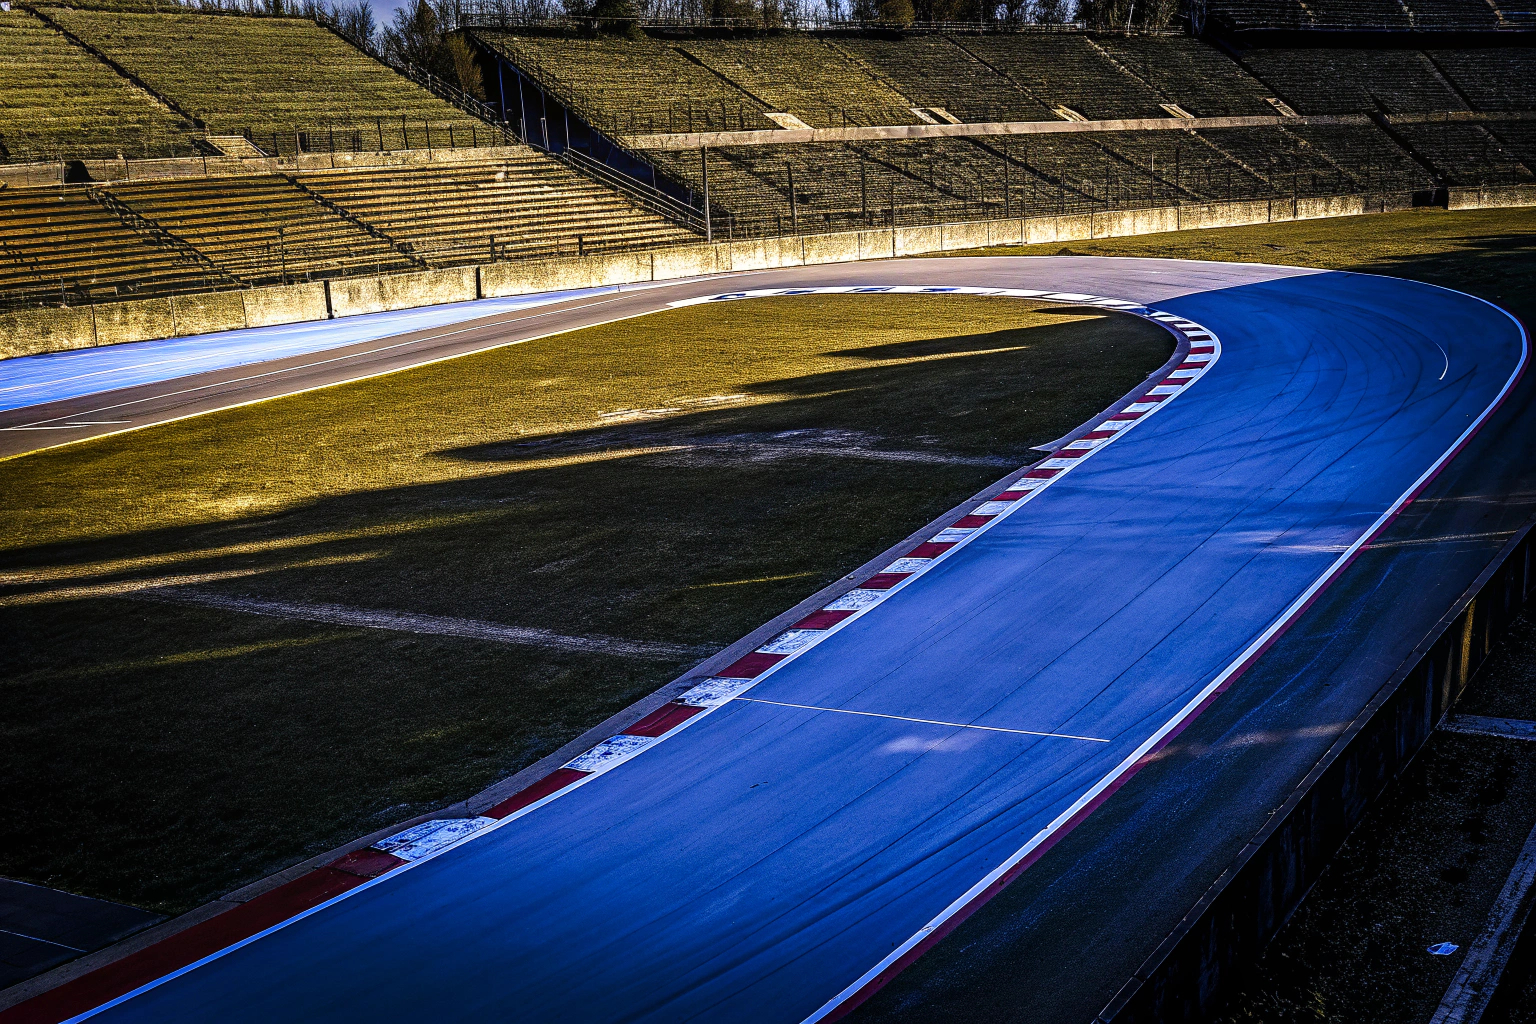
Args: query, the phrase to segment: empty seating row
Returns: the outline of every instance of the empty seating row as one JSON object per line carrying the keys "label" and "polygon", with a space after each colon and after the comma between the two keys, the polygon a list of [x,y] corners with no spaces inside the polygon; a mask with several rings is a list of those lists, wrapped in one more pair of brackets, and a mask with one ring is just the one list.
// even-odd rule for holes
{"label": "empty seating row", "polygon": [[219,283],[196,258],[178,247],[163,245],[136,232],[92,198],[84,186],[63,186],[48,188],[9,188],[0,193],[0,294],[7,305],[36,300],[73,301],[157,294],[166,291],[206,289]]}
{"label": "empty seating row", "polygon": [[1504,19],[1501,11],[1484,0],[1216,0],[1208,6],[1209,17],[1233,31],[1313,30],[1478,31],[1499,28]]}
{"label": "empty seating row", "polygon": [[771,110],[792,114],[813,127],[839,127],[845,125],[883,125],[916,123],[920,120],[904,95],[886,85],[846,53],[810,35],[736,40],[688,40],[678,47],[750,96],[765,102]]}
{"label": "empty seating row", "polygon": [[1502,180],[1531,180],[1530,171],[1524,167],[1519,155],[1482,125],[1451,122],[1404,125],[1395,125],[1395,130],[1407,147],[1437,170],[1442,177],[1452,184],[1474,184],[1481,181]]}
{"label": "empty seating row", "polygon": [[408,270],[510,258],[692,242],[697,236],[539,153],[516,146],[483,159],[467,158],[414,166],[204,178],[138,180],[89,185],[0,189],[0,297],[5,303],[168,292]]}
{"label": "empty seating row", "polygon": [[1454,50],[1430,50],[1427,55],[1469,101],[1473,109],[1484,111],[1536,110],[1536,48],[1522,47],[1491,47]]}
{"label": "empty seating row", "polygon": [[20,9],[0,10],[0,66],[5,67],[5,88],[0,93],[0,163],[56,159],[62,154],[77,157],[112,157],[123,151],[132,157],[175,150],[185,153],[192,151],[192,126],[30,12]]}
{"label": "empty seating row", "polygon": [[1270,84],[1281,98],[1302,114],[1324,114],[1384,112],[1397,113],[1460,110],[1467,107],[1425,53],[1415,50],[1375,50],[1336,48],[1288,49],[1258,49],[1242,54],[1242,61],[1257,77]]}
{"label": "empty seating row", "polygon": [[962,121],[1012,121],[1047,120],[1055,118],[1047,106],[1006,77],[998,74],[946,35],[922,35],[903,39],[851,38],[831,44],[860,60],[902,92],[916,106],[941,108]]}
{"label": "empty seating row", "polygon": [[412,123],[457,124],[465,133],[482,124],[309,19],[184,13],[142,14],[51,8],[45,13],[220,135],[249,129],[257,139],[275,138],[282,153],[296,147],[295,131],[335,126],[363,131],[374,128],[375,118],[405,118]]}
{"label": "empty seating row", "polygon": [[300,174],[295,179],[403,244],[430,264],[452,264],[487,258],[492,251],[500,258],[566,251],[608,249],[691,241],[696,236],[566,168],[530,151],[522,155],[441,165],[373,171],[325,171]]}
{"label": "empty seating row", "polygon": [[110,191],[129,208],[179,238],[243,282],[253,284],[370,270],[380,272],[414,269],[419,265],[390,243],[321,204],[284,179],[273,174],[243,177],[129,182],[111,185]]}
{"label": "empty seating row", "polygon": [[1276,109],[1266,100],[1274,93],[1246,72],[1223,52],[1201,41],[1183,36],[1105,36],[1094,41],[1112,59],[1135,75],[1157,93],[1163,101],[1175,104],[1196,117],[1265,116],[1276,114]]}
{"label": "empty seating row", "polygon": [[1047,107],[1065,106],[1093,120],[1123,118],[1168,117],[1161,98],[1143,83],[1111,63],[1086,35],[1031,35],[987,36],[958,40],[972,54],[1031,93]]}
{"label": "empty seating row", "polygon": [[481,42],[530,73],[558,94],[576,103],[600,127],[621,133],[676,131],[761,130],[775,127],[761,114],[768,108],[662,40],[647,39],[632,40],[611,38],[577,39],[518,36],[507,32],[484,30],[475,33]]}

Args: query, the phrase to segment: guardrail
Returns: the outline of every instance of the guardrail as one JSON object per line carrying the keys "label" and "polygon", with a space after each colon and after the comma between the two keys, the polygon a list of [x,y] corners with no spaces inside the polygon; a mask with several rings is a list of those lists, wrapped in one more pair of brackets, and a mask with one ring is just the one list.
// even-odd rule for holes
{"label": "guardrail", "polygon": [[1371,805],[1407,767],[1533,593],[1532,557],[1534,521],[1527,522],[1509,541],[1255,837],[1103,1011],[1095,1024],[1161,1024],[1202,1021],[1215,1017],[1227,984],[1255,959],[1292,914],[1331,858]]}
{"label": "guardrail", "polygon": [[674,221],[702,235],[707,233],[705,212],[672,197],[612,168],[575,148],[567,147],[562,152],[551,154],[576,171],[620,192],[641,207]]}

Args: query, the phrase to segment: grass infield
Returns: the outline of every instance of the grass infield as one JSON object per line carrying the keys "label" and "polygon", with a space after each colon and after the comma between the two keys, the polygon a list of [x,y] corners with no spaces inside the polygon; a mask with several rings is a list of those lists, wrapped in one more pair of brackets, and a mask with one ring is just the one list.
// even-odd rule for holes
{"label": "grass infield", "polygon": [[[975,297],[841,296],[787,298],[690,307],[15,459],[0,466],[0,626],[4,631],[0,731],[0,874],[173,913],[369,831],[465,796],[526,765],[854,567],[1011,468],[1042,457],[1028,448],[1060,436],[1138,383],[1173,351],[1168,333],[1135,318],[1092,310]],[[614,638],[595,651],[303,621],[226,607],[248,598],[469,619],[584,638]]]}

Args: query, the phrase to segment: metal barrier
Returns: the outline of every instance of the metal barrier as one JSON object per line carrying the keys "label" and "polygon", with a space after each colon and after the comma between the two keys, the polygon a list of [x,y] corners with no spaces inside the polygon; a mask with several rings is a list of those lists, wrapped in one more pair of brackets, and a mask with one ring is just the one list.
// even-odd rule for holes
{"label": "metal barrier", "polygon": [[627,175],[617,172],[605,164],[572,147],[568,147],[553,156],[573,169],[621,193],[643,208],[665,217],[701,234],[707,234],[705,212],[682,202]]}
{"label": "metal barrier", "polygon": [[1203,897],[1101,1013],[1097,1024],[1162,1024],[1208,1020],[1217,1013],[1225,985],[1251,963],[1278,932],[1368,808],[1407,767],[1532,594],[1532,520],[1519,530],[1450,610]]}

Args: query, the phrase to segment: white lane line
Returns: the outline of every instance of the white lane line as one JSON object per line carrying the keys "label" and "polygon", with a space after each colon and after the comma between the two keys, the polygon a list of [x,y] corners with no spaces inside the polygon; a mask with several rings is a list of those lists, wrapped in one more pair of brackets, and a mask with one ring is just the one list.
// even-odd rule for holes
{"label": "white lane line", "polygon": [[[1431,482],[1447,462],[1460,451],[1494,411],[1500,407],[1522,375],[1530,356],[1529,338],[1522,322],[1493,303],[1444,288],[1455,295],[1473,298],[1508,318],[1515,326],[1521,342],[1520,358],[1499,392],[1453,443],[1347,548],[1301,594],[1220,673],[1190,698],[1178,711],[1052,821],[881,960],[803,1020],[800,1024],[816,1024],[879,980],[883,974],[919,948],[952,919],[986,894],[989,889],[1083,812],[1090,812],[1104,794],[1149,754],[1160,748],[1166,738],[1203,709],[1204,705],[1247,668],[1291,624],[1353,559]],[[1156,311],[1150,318],[1163,319]]]}
{"label": "white lane line", "polygon": [[911,717],[808,705],[747,697],[735,697],[734,700],[746,702],[809,710],[885,719],[948,727],[1043,737],[1069,739],[1089,742],[1108,743],[1108,739],[1070,734],[986,726],[925,719]]}
{"label": "white lane line", "polygon": [[89,952],[87,950],[54,941],[0,927],[0,934],[12,935],[25,940],[49,945],[83,954]]}
{"label": "white lane line", "polygon": [[[0,456],[0,462],[36,454],[40,452],[147,428],[328,389],[409,371],[461,358],[637,318],[661,311],[662,307],[614,317],[609,319],[552,330],[542,334],[495,343],[466,351],[430,357],[401,366],[368,370],[357,375],[297,389],[158,419],[153,418],[127,427],[124,431],[109,432],[64,441],[37,449]],[[216,387],[305,370],[330,362],[360,359],[393,349],[504,325],[516,320],[508,320],[459,329],[364,352],[209,385],[180,392],[153,395],[133,402],[90,410],[82,415],[108,412],[130,405],[174,397]],[[697,279],[680,279],[634,286],[627,292],[568,310],[548,310],[519,320],[565,312],[577,312],[629,297],[634,291],[695,283]],[[760,272],[744,271],[739,276],[751,276]]]}
{"label": "white lane line", "polygon": [[699,655],[700,649],[665,643],[638,641],[602,636],[567,636],[543,629],[511,626],[485,621],[403,612],[350,607],[341,605],[278,601],[214,593],[194,588],[144,589],[131,595],[138,600],[202,607],[304,621],[387,630],[417,634],[451,636],[588,653],[613,654],[643,658],[672,659]]}
{"label": "white lane line", "polygon": [[57,429],[72,429],[100,425],[117,425],[130,423],[130,420],[113,420],[109,421],[74,421],[59,425],[3,427],[0,431],[48,430]]}

